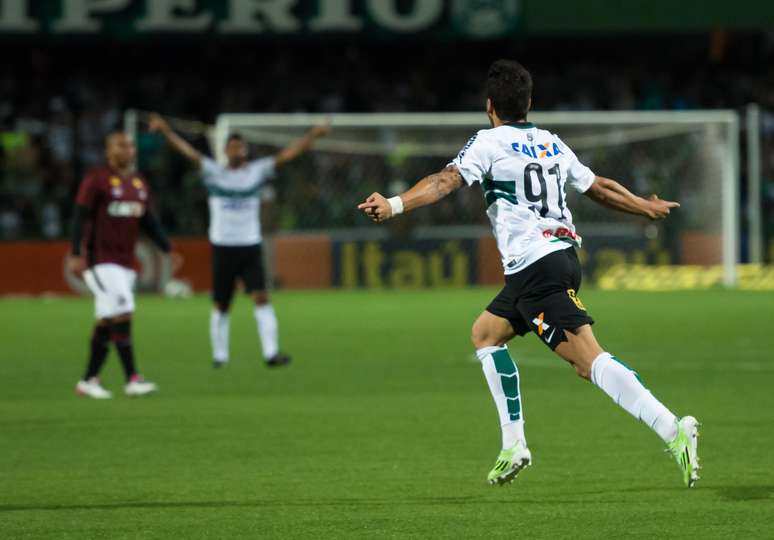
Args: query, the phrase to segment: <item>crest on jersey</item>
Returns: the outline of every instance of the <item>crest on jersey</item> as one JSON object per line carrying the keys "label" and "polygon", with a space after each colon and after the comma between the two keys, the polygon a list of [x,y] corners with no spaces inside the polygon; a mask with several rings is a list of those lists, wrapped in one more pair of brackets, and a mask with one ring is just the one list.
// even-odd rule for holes
{"label": "crest on jersey", "polygon": [[118,198],[122,197],[123,193],[122,187],[122,183],[121,179],[115,176],[111,176],[109,180],[111,187],[111,193],[114,198]]}
{"label": "crest on jersey", "polygon": [[140,179],[135,177],[132,181],[133,186],[138,192],[138,197],[142,200],[147,199],[147,192],[144,185],[143,181]]}

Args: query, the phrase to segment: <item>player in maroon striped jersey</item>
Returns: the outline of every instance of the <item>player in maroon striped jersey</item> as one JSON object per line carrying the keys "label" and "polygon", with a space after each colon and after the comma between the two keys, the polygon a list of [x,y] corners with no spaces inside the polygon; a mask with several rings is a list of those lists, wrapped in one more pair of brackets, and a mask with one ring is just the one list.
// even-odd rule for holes
{"label": "player in maroon striped jersey", "polygon": [[83,379],[77,383],[76,390],[79,394],[104,400],[113,396],[100,383],[98,376],[108,354],[111,340],[115,345],[127,380],[125,391],[130,396],[146,395],[157,390],[156,384],[142,380],[135,366],[131,334],[131,322],[135,306],[133,290],[137,275],[133,268],[135,246],[139,231],[143,230],[162,252],[170,253],[170,243],[150,209],[150,191],[146,180],[135,168],[136,148],[132,138],[122,132],[114,132],[107,136],[105,150],[108,165],[91,170],[82,181],[76,198],[71,239],[72,246],[68,262],[69,270],[82,276],[95,297],[96,322],[91,340],[89,361]]}

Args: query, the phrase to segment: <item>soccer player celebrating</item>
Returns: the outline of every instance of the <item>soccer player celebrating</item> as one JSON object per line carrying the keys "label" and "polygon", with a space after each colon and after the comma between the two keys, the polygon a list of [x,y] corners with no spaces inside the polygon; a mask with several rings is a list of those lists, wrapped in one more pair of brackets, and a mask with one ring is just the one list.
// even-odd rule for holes
{"label": "soccer player celebrating", "polygon": [[[82,276],[95,297],[96,325],[91,339],[90,356],[84,378],[77,383],[76,391],[81,395],[97,399],[109,399],[113,395],[101,385],[98,375],[106,359],[111,341],[115,344],[127,381],[124,392],[129,396],[142,396],[158,390],[156,384],[146,381],[138,374],[135,364],[131,333],[131,322],[135,306],[133,292],[136,276],[133,269],[135,245],[139,229],[143,229],[152,241],[165,253],[170,253],[170,244],[153,214],[149,211],[150,193],[147,181],[135,169],[136,148],[132,139],[124,132],[114,132],[106,138],[106,153],[107,165],[90,171],[81,183],[76,200],[73,220],[70,255],[67,264],[70,271]],[[86,255],[82,251],[82,243],[85,239]]]}
{"label": "soccer player celebrating", "polygon": [[311,148],[316,139],[327,134],[330,128],[328,123],[312,128],[304,136],[275,155],[248,161],[247,145],[241,135],[233,134],[227,139],[225,150],[227,162],[225,166],[201,154],[172,130],[166,121],[158,114],[152,114],[149,120],[149,130],[161,133],[174,149],[190,161],[201,171],[209,196],[210,225],[209,238],[212,245],[212,286],[214,306],[210,319],[210,331],[214,368],[227,364],[229,357],[229,311],[237,278],[241,278],[246,291],[255,303],[254,315],[266,365],[270,367],[282,366],[290,362],[290,357],[279,350],[278,325],[274,309],[269,300],[262,254],[258,191],[260,187],[274,176],[276,169],[299,157]]}
{"label": "soccer player celebrating", "polygon": [[690,488],[698,478],[697,420],[690,416],[677,419],[641,382],[638,374],[598,344],[590,326],[594,322],[577,296],[582,273],[575,250],[580,244],[564,194],[567,185],[601,204],[617,210],[657,220],[665,218],[678,203],[636,196],[613,180],[594,175],[557,136],[526,121],[531,104],[532,80],[528,71],[515,61],[498,60],[488,69],[486,109],[492,128],[478,131],[444,170],[426,177],[404,193],[389,199],[375,192],[358,206],[377,223],[437,201],[464,185],[481,184],[505,273],[505,286],[473,324],[472,339],[497,409],[502,429],[502,450],[487,478],[492,485],[511,482],[523,468],[531,464],[531,454],[526,442],[518,370],[505,343],[532,330],[547,346],[574,367],[578,375],[591,381],[634,417],[641,420],[664,440],[682,471],[684,483]]}

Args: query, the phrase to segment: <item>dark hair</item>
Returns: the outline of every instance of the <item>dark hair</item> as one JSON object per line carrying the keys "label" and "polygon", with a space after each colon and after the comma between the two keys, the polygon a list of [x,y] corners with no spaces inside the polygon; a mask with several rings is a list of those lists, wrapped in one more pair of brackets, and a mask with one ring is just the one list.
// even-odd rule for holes
{"label": "dark hair", "polygon": [[486,87],[486,94],[500,119],[504,121],[517,121],[526,119],[529,108],[532,91],[532,79],[530,74],[520,63],[510,60],[501,59],[494,62],[490,67],[488,71]]}
{"label": "dark hair", "polygon": [[243,136],[239,133],[231,133],[228,137],[226,143],[227,144],[231,142],[232,140],[236,140],[241,142],[245,142],[245,140]]}

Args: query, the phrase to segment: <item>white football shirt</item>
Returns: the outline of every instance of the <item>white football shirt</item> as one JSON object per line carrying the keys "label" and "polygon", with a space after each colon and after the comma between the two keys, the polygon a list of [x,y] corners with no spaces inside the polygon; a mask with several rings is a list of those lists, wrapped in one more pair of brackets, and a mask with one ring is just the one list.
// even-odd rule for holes
{"label": "white football shirt", "polygon": [[262,239],[260,224],[260,203],[258,194],[259,188],[275,175],[275,157],[265,157],[247,163],[241,167],[233,169],[226,167],[207,157],[202,157],[201,164],[203,180],[209,194],[208,200],[210,217],[209,238],[212,244],[226,246],[244,246],[258,244]]}
{"label": "white football shirt", "polygon": [[549,253],[570,247],[576,234],[571,212],[566,205],[566,184],[583,193],[593,184],[595,176],[557,136],[530,123],[518,123],[482,130],[472,137],[450,165],[455,165],[467,184],[481,183],[493,232],[501,255],[505,275],[517,273]]}

